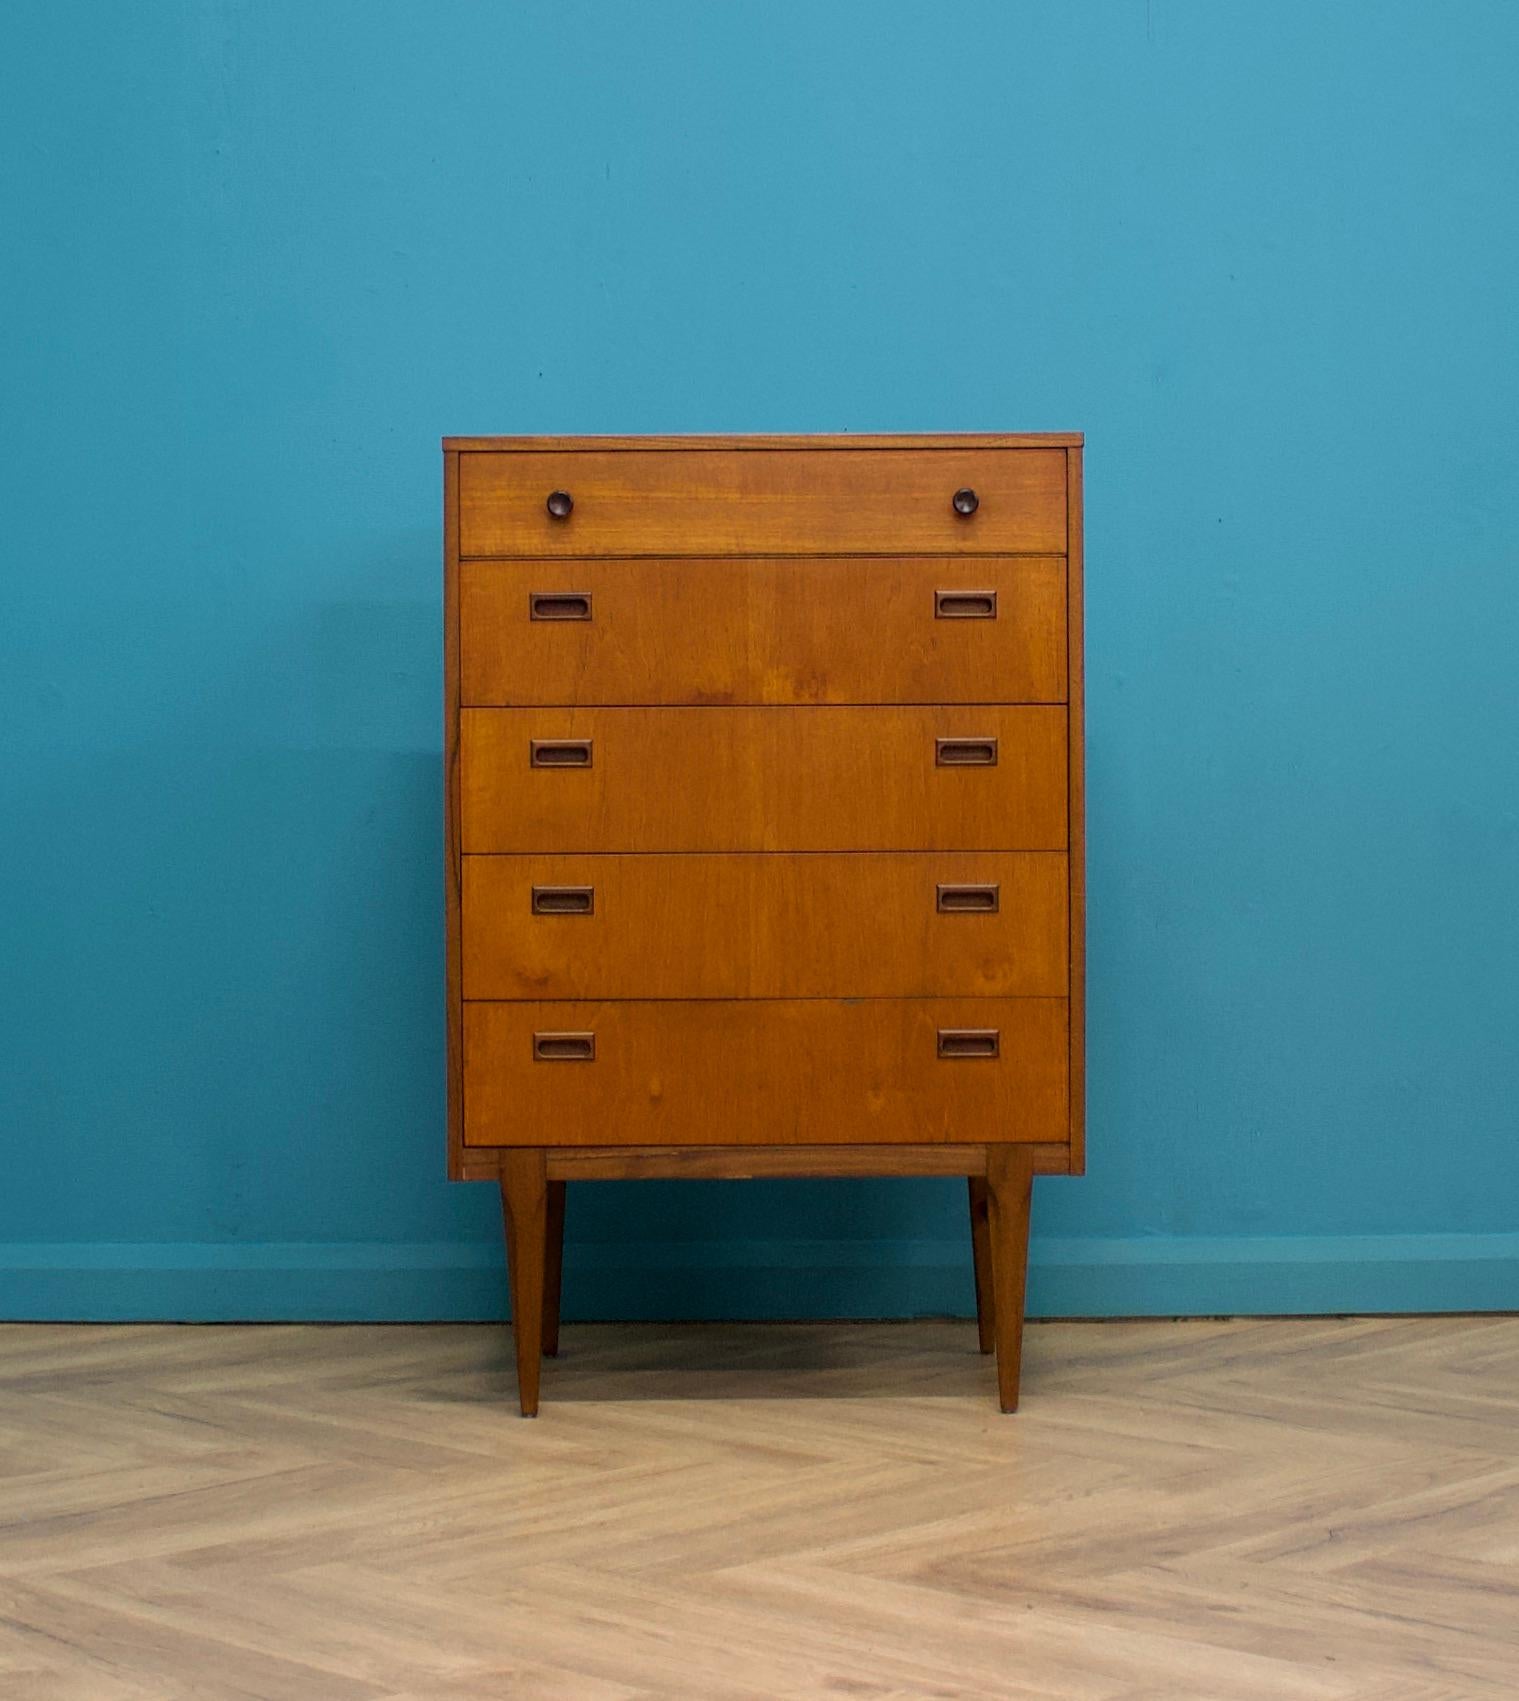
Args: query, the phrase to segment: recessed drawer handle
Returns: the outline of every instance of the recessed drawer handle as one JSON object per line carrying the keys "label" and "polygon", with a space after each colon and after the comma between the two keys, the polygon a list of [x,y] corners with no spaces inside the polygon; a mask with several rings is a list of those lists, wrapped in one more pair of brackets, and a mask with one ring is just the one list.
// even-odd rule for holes
{"label": "recessed drawer handle", "polygon": [[937,1054],[942,1059],[996,1059],[999,1054],[999,1029],[948,1029],[940,1028],[937,1035]]}
{"label": "recessed drawer handle", "polygon": [[934,593],[934,617],[942,619],[995,619],[997,615],[997,593],[996,589],[979,591],[960,591],[939,589]]}
{"label": "recessed drawer handle", "polygon": [[994,736],[977,738],[935,738],[936,766],[971,765],[996,765],[998,758],[998,738]]}
{"label": "recessed drawer handle", "polygon": [[592,739],[535,739],[530,741],[530,765],[539,768],[555,767],[562,768],[589,768],[592,764]]}
{"label": "recessed drawer handle", "polygon": [[535,1032],[533,1036],[533,1061],[595,1061],[595,1035],[590,1032]]}
{"label": "recessed drawer handle", "polygon": [[594,913],[594,886],[540,886],[534,885],[531,889],[531,912],[536,915],[589,915]]}
{"label": "recessed drawer handle", "polygon": [[588,621],[592,619],[592,598],[589,592],[530,592],[530,618],[535,621]]}
{"label": "recessed drawer handle", "polygon": [[1000,883],[981,884],[937,884],[936,889],[936,909],[942,913],[997,913],[1000,907]]}

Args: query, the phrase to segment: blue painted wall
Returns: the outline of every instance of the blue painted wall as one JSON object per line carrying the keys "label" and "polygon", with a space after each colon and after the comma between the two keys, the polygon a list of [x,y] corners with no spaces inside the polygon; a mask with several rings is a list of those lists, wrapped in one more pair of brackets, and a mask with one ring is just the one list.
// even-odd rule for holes
{"label": "blue painted wall", "polygon": [[[1038,1187],[1035,1309],[1103,1311],[1519,1305],[1519,121],[1519,7],[1489,3],[1149,0],[1048,4],[486,4],[476,0],[160,0],[148,6],[10,0],[0,69],[3,242],[0,677],[0,1305],[11,1315],[489,1315],[501,1302],[494,1198],[442,1180],[438,439],[443,432],[1079,428],[1088,432],[1092,1175]],[[947,1183],[587,1186],[573,1202],[569,1306],[579,1314],[887,1313],[969,1307],[960,1189]]]}

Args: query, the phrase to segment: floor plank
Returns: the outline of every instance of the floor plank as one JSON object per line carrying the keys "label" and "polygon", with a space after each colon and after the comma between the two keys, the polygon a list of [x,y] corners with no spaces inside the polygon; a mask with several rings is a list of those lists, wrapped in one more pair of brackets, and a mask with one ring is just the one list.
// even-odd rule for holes
{"label": "floor plank", "polygon": [[530,1424],[516,1417],[509,1334],[497,1327],[0,1327],[0,1692],[19,1701],[571,1701],[1025,1698],[1029,1701],[1481,1701],[1512,1696],[1519,1663],[1519,1317],[1031,1324],[1022,1411],[1003,1418],[971,1324],[566,1326],[561,1359],[545,1365],[543,1415]]}

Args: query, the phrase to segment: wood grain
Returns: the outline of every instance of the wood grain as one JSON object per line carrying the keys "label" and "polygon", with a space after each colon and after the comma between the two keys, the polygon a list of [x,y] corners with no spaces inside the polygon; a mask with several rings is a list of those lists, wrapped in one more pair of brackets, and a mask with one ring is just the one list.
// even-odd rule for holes
{"label": "wood grain", "polygon": [[[467,999],[786,998],[1065,995],[1067,984],[1067,872],[1063,853],[913,853],[468,856],[463,861],[463,992]],[[938,885],[996,888],[996,912],[940,912],[935,904]],[[562,886],[591,889],[590,914],[534,914],[533,890]]]}
{"label": "wood grain", "polygon": [[[1067,687],[1065,562],[1057,557],[992,557],[957,562],[939,557],[892,558],[490,560],[465,562],[460,574],[462,701],[471,706],[976,702],[1061,702]],[[995,593],[993,618],[937,618],[934,596],[938,591]],[[534,619],[531,598],[566,591],[590,596],[590,619]]]}
{"label": "wood grain", "polygon": [[[777,1147],[762,1145],[714,1147],[654,1146],[547,1148],[546,1161],[551,1179],[641,1179],[866,1176],[918,1176],[984,1173],[984,1147],[949,1144],[934,1147],[897,1144],[877,1147]],[[468,1147],[461,1166],[465,1179],[497,1181],[501,1148]],[[1036,1175],[1069,1173],[1069,1146],[1063,1141],[1030,1144]]]}
{"label": "wood grain", "polygon": [[548,1253],[548,1195],[543,1151],[515,1150],[504,1154],[501,1161],[500,1187],[507,1252],[520,1411],[524,1417],[537,1416],[545,1315],[546,1262]]}
{"label": "wood grain", "polygon": [[986,1247],[990,1254],[992,1297],[991,1332],[995,1348],[1000,1406],[1004,1414],[1016,1411],[1019,1403],[1032,1185],[1034,1169],[1030,1153],[1010,1145],[988,1146],[985,1188],[987,1212]]}
{"label": "wood grain", "polygon": [[545,1153],[546,1191],[546,1225],[542,1341],[542,1355],[549,1358],[558,1356],[561,1313],[564,1237],[567,1201],[567,1186],[565,1180],[549,1173]]}
{"label": "wood grain", "polygon": [[1029,1323],[1019,1418],[999,1423],[989,1408],[994,1379],[971,1322],[601,1325],[574,1321],[572,1308],[536,1424],[511,1419],[511,1349],[500,1324],[1,1327],[0,1691],[11,1701],[815,1701],[825,1698],[979,1701],[1512,1701],[1519,1639],[1519,1460],[1512,1413],[1519,1380],[1519,1316]]}
{"label": "wood grain", "polygon": [[[1064,850],[1068,828],[1064,707],[971,705],[921,707],[464,709],[461,714],[460,802],[464,852],[942,850]],[[529,768],[531,739],[592,739],[592,766],[582,769]],[[936,767],[935,739],[984,736],[999,739],[996,766]]]}
{"label": "wood grain", "polygon": [[446,1039],[446,1111],[449,1176],[458,1180],[462,1174],[463,1136],[461,1011],[462,1007],[462,964],[460,904],[460,833],[458,807],[460,634],[457,538],[457,454],[446,453],[444,467],[443,722],[443,856],[444,878]]}
{"label": "wood grain", "polygon": [[[471,1145],[824,1144],[985,1140],[1048,1141],[1065,1138],[1067,1122],[1065,1000],[956,998],[936,1000],[468,1003],[464,1012],[466,1142]],[[946,1060],[935,1053],[940,1028],[999,1029],[1000,1056]],[[533,1034],[562,1031],[595,1033],[595,1062],[534,1061]]]}
{"label": "wood grain", "polygon": [[994,1305],[988,1195],[985,1168],[979,1173],[972,1172],[968,1177],[968,1202],[971,1232],[979,1349],[984,1354],[991,1354],[995,1347],[993,1325]]}
{"label": "wood grain", "polygon": [[[935,1145],[832,1146],[616,1147],[550,1148],[545,1157],[551,1180],[714,1179],[917,1176],[985,1176],[987,1146],[948,1143]],[[1027,1145],[1038,1173],[1063,1173],[1069,1150],[1061,1143]],[[472,1153],[478,1161],[490,1161],[490,1153]]]}
{"label": "wood grain", "polygon": [[1079,443],[1068,449],[1068,523],[1070,552],[1067,579],[1067,617],[1065,623],[1069,704],[1068,735],[1068,844],[1070,848],[1069,960],[1071,1124],[1071,1173],[1085,1174],[1086,1150],[1086,835],[1085,808],[1083,473],[1083,450]]}
{"label": "wood grain", "polygon": [[[1008,451],[946,445],[930,449],[851,449],[846,453],[819,454],[795,447],[758,452],[727,449],[467,452],[460,457],[460,549],[464,556],[687,555],[873,553],[1065,553],[1067,524],[1066,449],[1052,446]],[[554,489],[570,492],[575,504],[568,518],[556,521],[547,511],[546,498]],[[956,489],[975,489],[981,505],[966,519],[952,509]]]}
{"label": "wood grain", "polygon": [[[518,1346],[523,1410],[536,1410],[539,1345],[556,1342],[558,1244],[568,1175],[831,1173],[920,1169],[935,1146],[969,1177],[982,1339],[996,1342],[1003,1409],[1017,1405],[1031,1175],[1083,1167],[1084,975],[1080,436],[939,438],[449,439],[446,505],[450,1174],[499,1176],[515,1241],[511,1275],[528,1312]],[[932,884],[997,889],[997,910],[947,915],[927,905]],[[995,618],[953,619],[955,592]]]}

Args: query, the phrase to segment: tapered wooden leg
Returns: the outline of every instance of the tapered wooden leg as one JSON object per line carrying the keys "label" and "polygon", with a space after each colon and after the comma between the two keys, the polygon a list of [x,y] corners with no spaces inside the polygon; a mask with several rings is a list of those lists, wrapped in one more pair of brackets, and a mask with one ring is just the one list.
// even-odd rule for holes
{"label": "tapered wooden leg", "polygon": [[994,1349],[993,1327],[994,1303],[992,1284],[990,1237],[988,1222],[988,1191],[985,1177],[972,1175],[968,1179],[970,1220],[973,1256],[976,1309],[979,1338],[979,1351],[989,1355]]}
{"label": "tapered wooden leg", "polygon": [[988,1232],[991,1254],[993,1297],[993,1319],[1000,1404],[1003,1412],[1014,1412],[1018,1404],[1026,1287],[1028,1242],[1034,1155],[1026,1145],[1002,1144],[987,1147]]}
{"label": "tapered wooden leg", "polygon": [[555,1357],[558,1353],[566,1190],[566,1182],[549,1180],[547,1184],[547,1216],[545,1257],[542,1349],[544,1356]]}
{"label": "tapered wooden leg", "polygon": [[510,1300],[521,1412],[524,1417],[537,1416],[545,1304],[545,1258],[547,1234],[547,1187],[543,1149],[517,1149],[502,1154],[500,1181],[506,1237]]}

